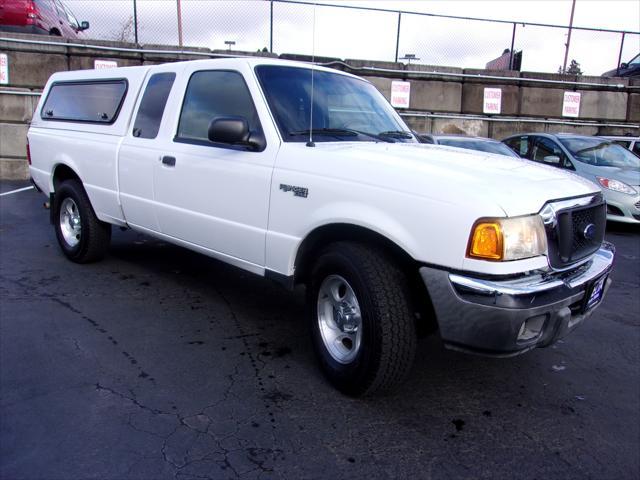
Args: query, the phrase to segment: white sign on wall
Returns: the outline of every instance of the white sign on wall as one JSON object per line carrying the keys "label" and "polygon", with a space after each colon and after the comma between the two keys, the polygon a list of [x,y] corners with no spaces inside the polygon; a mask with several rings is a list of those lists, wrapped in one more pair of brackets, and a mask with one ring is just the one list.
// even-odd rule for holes
{"label": "white sign on wall", "polygon": [[565,91],[564,94],[562,113],[562,116],[567,117],[578,117],[580,109],[581,93],[577,92],[573,92]]}
{"label": "white sign on wall", "polygon": [[0,84],[9,84],[9,65],[8,58],[7,54],[0,54]]}
{"label": "white sign on wall", "polygon": [[484,92],[483,113],[488,114],[501,114],[501,99],[502,93],[500,88],[484,88]]}
{"label": "white sign on wall", "polygon": [[409,108],[410,100],[410,82],[400,81],[392,81],[391,88],[391,106],[398,108]]}
{"label": "white sign on wall", "polygon": [[103,60],[95,60],[94,63],[94,69],[103,69],[116,68],[119,66],[118,65],[116,61]]}

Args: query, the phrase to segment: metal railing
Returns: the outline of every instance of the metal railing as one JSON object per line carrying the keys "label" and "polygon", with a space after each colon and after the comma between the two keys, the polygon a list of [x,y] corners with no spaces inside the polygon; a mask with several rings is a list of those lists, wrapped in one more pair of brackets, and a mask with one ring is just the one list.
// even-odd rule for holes
{"label": "metal railing", "polygon": [[[228,1],[182,0],[65,0],[78,19],[91,21],[91,28],[86,32],[87,38],[126,41],[140,45],[152,44],[203,47],[219,50],[263,51],[341,58],[366,58],[372,60],[443,65],[466,68],[484,68],[488,62],[504,53],[508,56],[508,67],[514,67],[514,56],[522,51],[522,70],[549,72],[562,70],[564,57],[578,60],[588,74],[598,74],[613,68],[637,54],[640,43],[640,32],[636,31],[539,23],[428,13],[424,12],[324,3],[311,3],[298,0]],[[571,45],[566,48],[567,34],[572,30]]]}

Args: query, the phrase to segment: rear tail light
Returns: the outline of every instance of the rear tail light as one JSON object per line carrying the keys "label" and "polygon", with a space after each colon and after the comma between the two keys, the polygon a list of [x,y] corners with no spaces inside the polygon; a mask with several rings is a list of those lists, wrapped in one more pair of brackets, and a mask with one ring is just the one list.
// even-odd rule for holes
{"label": "rear tail light", "polygon": [[34,1],[33,0],[28,2],[27,3],[27,23],[32,23],[32,20],[38,17],[37,12],[38,14],[37,8]]}
{"label": "rear tail light", "polygon": [[32,164],[31,160],[30,149],[28,141],[28,138],[27,141],[26,146],[26,150],[28,165],[30,165]]}

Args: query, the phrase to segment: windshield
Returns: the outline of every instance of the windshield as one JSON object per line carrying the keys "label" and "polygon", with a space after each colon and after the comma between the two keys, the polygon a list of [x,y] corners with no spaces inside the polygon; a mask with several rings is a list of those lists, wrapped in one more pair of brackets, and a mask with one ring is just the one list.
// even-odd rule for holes
{"label": "windshield", "polygon": [[438,144],[455,147],[480,151],[490,153],[503,155],[520,158],[516,153],[503,143],[490,141],[479,139],[457,138],[438,138]]}
{"label": "windshield", "polygon": [[591,165],[598,166],[640,169],[640,158],[636,156],[628,150],[621,146],[606,140],[595,138],[559,138],[560,142],[565,146],[578,161]]}
{"label": "windshield", "polygon": [[415,138],[383,96],[368,82],[352,77],[340,74],[317,70],[313,70],[313,105],[311,109],[312,69],[283,66],[264,65],[256,67],[257,75],[284,142],[307,142],[311,128],[314,142],[353,141],[417,142]]}
{"label": "windshield", "polygon": [[636,65],[640,64],[640,54],[638,54],[632,59],[628,62],[628,65]]}

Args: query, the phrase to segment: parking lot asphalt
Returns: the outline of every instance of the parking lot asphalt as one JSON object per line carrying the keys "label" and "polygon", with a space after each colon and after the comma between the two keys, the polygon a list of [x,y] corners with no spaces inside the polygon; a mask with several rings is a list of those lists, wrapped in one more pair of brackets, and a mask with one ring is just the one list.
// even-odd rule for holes
{"label": "parking lot asphalt", "polygon": [[[611,290],[598,311],[573,333],[555,346],[509,359],[483,358],[444,350],[437,336],[422,340],[409,382],[393,396],[361,400],[345,397],[330,387],[317,370],[305,320],[303,291],[288,292],[277,285],[214,260],[130,231],[115,230],[109,256],[100,263],[79,266],[66,260],[58,248],[41,193],[26,191],[0,197],[0,479],[52,479],[397,478],[451,478],[638,479],[640,468],[640,229],[610,224],[607,239],[615,244],[618,252]],[[24,182],[0,182],[0,193],[28,185]]]}

